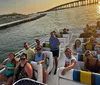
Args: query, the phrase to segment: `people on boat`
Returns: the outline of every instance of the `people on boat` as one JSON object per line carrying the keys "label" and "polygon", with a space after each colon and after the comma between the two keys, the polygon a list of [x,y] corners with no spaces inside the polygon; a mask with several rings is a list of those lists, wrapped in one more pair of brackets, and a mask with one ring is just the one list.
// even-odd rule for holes
{"label": "people on boat", "polygon": [[93,34],[89,32],[88,32],[86,28],[84,28],[83,30],[83,34],[82,32],[79,37],[82,38],[88,38],[92,36]]}
{"label": "people on boat", "polygon": [[84,46],[86,50],[95,50],[95,46],[96,48],[99,44],[100,46],[100,43],[96,41],[96,38],[92,36],[87,40],[87,41]]}
{"label": "people on boat", "polygon": [[86,58],[85,62],[84,63],[84,68],[85,66],[84,70],[97,73],[100,73],[100,62],[96,57],[95,59],[93,55],[88,49],[85,54]]}
{"label": "people on boat", "polygon": [[86,27],[86,31],[89,33],[93,33],[92,29],[87,23]]}
{"label": "people on boat", "polygon": [[64,28],[62,32],[59,33],[61,34],[68,34],[69,29]]}
{"label": "people on boat", "polygon": [[[1,63],[0,65],[0,69],[3,68],[5,68],[5,71],[4,72],[0,74],[0,83],[4,82],[6,82],[6,84],[4,85],[12,85],[13,79],[14,70],[17,63],[17,61],[15,57],[15,54],[14,53],[10,53],[8,58]],[[1,85],[2,84],[0,84],[0,85]]]}
{"label": "people on boat", "polygon": [[90,44],[97,43],[96,38],[93,36],[91,36],[86,43],[92,43]]}
{"label": "people on boat", "polygon": [[69,30],[65,28],[64,28],[62,33],[64,34],[68,34],[68,32]]}
{"label": "people on boat", "polygon": [[56,31],[51,31],[56,35],[57,35]]}
{"label": "people on boat", "polygon": [[41,46],[36,48],[37,52],[36,51],[35,56],[33,60],[36,62],[38,63],[36,64],[42,64],[43,70],[43,83],[46,83],[46,63],[45,65],[46,58],[46,54],[42,52],[42,50]]}
{"label": "people on boat", "polygon": [[79,37],[82,38],[88,38],[92,36],[96,37],[100,37],[100,33],[99,32],[98,34],[96,29],[92,27],[87,24],[86,26],[87,27],[83,29],[83,33],[81,33]]}
{"label": "people on boat", "polygon": [[99,30],[100,30],[100,21],[97,21],[96,29]]}
{"label": "people on boat", "polygon": [[86,44],[93,44],[95,47],[96,45],[99,46],[100,44],[100,43],[96,41],[96,38],[92,36],[87,40]]}
{"label": "people on boat", "polygon": [[82,44],[80,39],[76,39],[75,43],[72,48],[73,48],[73,51],[75,54],[79,53],[80,54],[84,53],[85,49],[83,45],[84,44]]}
{"label": "people on boat", "polygon": [[37,47],[42,47],[39,39],[36,39],[36,40],[35,51]]}
{"label": "people on boat", "polygon": [[100,59],[100,49],[96,51],[96,56],[98,59],[99,61]]}
{"label": "people on boat", "polygon": [[51,32],[51,36],[49,40],[51,52],[53,53],[53,55],[55,62],[55,69],[54,74],[56,74],[58,63],[59,52],[59,48],[60,42],[56,36],[54,32]]}
{"label": "people on boat", "polygon": [[61,73],[62,75],[66,75],[65,74],[67,70],[75,69],[79,69],[80,71],[80,67],[77,60],[75,58],[71,53],[72,53],[71,49],[67,47],[65,50],[65,55],[66,59],[65,57],[65,63],[63,71]]}
{"label": "people on boat", "polygon": [[13,83],[18,80],[24,78],[33,78],[33,69],[31,65],[28,61],[27,58],[27,54],[23,53],[21,56],[19,61],[17,65],[16,66],[13,78]]}
{"label": "people on boat", "polygon": [[25,41],[24,46],[25,49],[23,53],[27,54],[27,60],[31,61],[32,60],[35,53],[34,49],[30,48],[27,42],[26,43]]}

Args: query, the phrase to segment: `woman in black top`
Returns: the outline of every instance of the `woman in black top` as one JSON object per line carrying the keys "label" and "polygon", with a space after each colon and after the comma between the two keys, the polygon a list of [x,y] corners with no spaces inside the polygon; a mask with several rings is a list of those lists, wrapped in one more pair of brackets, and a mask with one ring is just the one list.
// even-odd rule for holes
{"label": "woman in black top", "polygon": [[87,59],[86,58],[85,65],[85,70],[88,71],[98,73],[100,73],[100,61],[98,59],[94,58],[93,54],[91,53],[86,53],[85,55]]}
{"label": "woman in black top", "polygon": [[27,55],[23,53],[18,64],[17,65],[15,71],[14,78],[13,82],[14,82],[20,79],[25,78],[32,78],[33,74],[33,70],[31,65],[27,62]]}

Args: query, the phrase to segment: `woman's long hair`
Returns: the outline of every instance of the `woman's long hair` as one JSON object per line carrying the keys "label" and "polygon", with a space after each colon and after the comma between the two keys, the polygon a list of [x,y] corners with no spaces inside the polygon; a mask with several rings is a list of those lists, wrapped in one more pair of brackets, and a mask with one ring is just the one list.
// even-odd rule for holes
{"label": "woman's long hair", "polygon": [[16,67],[17,61],[15,57],[15,54],[13,53],[11,53],[8,55],[13,54],[14,57],[11,61],[11,63],[15,65]]}

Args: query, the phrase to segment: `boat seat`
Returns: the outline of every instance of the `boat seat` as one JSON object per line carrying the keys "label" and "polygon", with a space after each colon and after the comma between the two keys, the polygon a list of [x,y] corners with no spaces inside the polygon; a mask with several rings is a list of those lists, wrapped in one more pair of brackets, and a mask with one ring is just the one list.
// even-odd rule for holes
{"label": "boat seat", "polygon": [[47,59],[46,65],[47,67],[47,75],[50,73],[53,68],[53,56],[52,52],[48,51],[43,51],[43,53],[46,53],[47,57],[46,55]]}
{"label": "boat seat", "polygon": [[[75,69],[70,70],[66,72],[64,76],[62,75],[61,74],[61,73],[64,68],[65,67],[60,67],[62,68],[58,68],[57,73],[57,78],[58,76],[57,80],[58,78],[58,83],[57,81],[58,85],[61,85],[61,83],[63,80],[67,80],[66,81],[67,84],[67,81],[72,82],[76,83],[74,84],[77,85],[84,85],[82,84],[89,85],[100,85],[100,74],[89,72],[79,70]],[[63,83],[62,85],[64,85]]]}
{"label": "boat seat", "polygon": [[[37,62],[31,61],[30,64],[32,65],[33,69],[37,71],[37,73],[35,73],[35,75],[37,79],[37,81],[42,82],[43,81],[43,77],[42,66],[41,64],[37,64]],[[39,74],[38,75],[38,73],[39,73]]]}
{"label": "boat seat", "polygon": [[43,42],[42,45],[42,50],[45,51],[50,51],[50,45],[49,41],[47,42]]}

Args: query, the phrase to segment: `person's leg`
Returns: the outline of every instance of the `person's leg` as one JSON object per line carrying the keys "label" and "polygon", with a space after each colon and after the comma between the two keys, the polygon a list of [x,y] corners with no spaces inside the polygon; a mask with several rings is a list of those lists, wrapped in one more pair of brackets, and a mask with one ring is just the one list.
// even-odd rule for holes
{"label": "person's leg", "polygon": [[0,84],[8,79],[7,78],[5,75],[5,74],[0,74]]}
{"label": "person's leg", "polygon": [[56,74],[58,63],[58,57],[56,56],[54,57],[55,61],[55,69],[54,74]]}
{"label": "person's leg", "polygon": [[46,72],[46,68],[44,66],[43,71],[43,83],[46,83],[46,75],[47,77]]}
{"label": "person's leg", "polygon": [[55,75],[57,70],[58,62],[59,50],[57,50],[57,52],[56,50],[54,54],[55,64],[55,68],[54,75]]}
{"label": "person's leg", "polygon": [[13,79],[13,77],[9,77],[5,85],[12,85]]}

